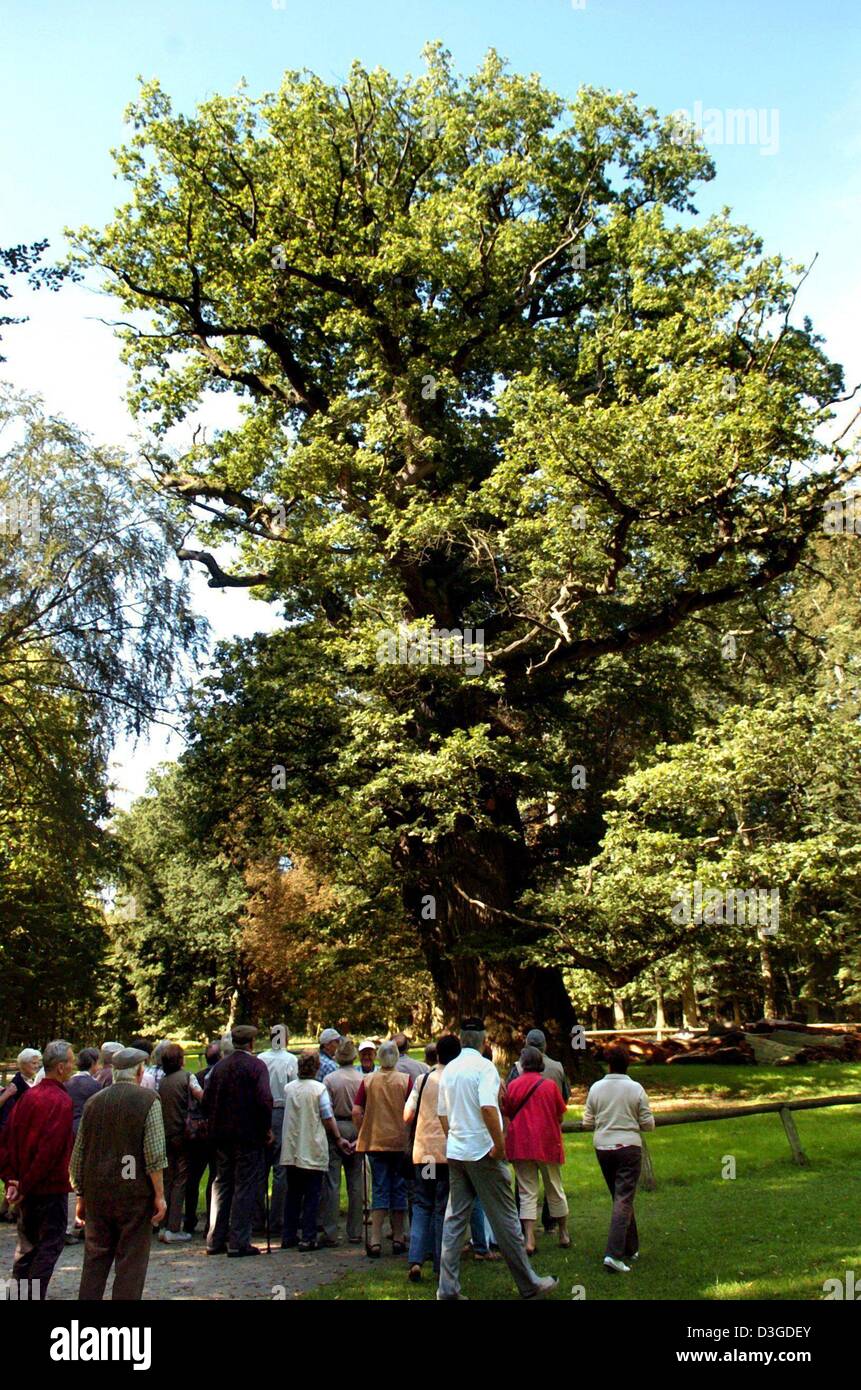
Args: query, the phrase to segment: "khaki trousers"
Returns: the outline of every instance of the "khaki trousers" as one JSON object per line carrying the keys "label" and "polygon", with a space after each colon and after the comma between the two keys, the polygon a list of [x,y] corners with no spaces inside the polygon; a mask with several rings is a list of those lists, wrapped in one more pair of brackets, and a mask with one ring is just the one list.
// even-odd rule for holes
{"label": "khaki trousers", "polygon": [[519,1214],[521,1220],[537,1220],[539,1192],[539,1174],[543,1181],[545,1195],[551,1217],[558,1219],[568,1216],[568,1202],[562,1185],[561,1168],[560,1163],[548,1164],[530,1160],[515,1160],[514,1165],[519,1191]]}

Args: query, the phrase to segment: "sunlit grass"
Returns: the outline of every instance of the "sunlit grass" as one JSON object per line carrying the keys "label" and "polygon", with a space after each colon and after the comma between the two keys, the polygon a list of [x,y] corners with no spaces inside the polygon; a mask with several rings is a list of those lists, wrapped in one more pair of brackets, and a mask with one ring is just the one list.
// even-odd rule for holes
{"label": "sunlit grass", "polygon": [[[649,1139],[658,1190],[638,1194],[637,1212],[642,1244],[642,1257],[629,1276],[608,1276],[602,1265],[610,1201],[587,1135],[567,1135],[565,1181],[571,1209],[572,1250],[561,1252],[549,1236],[540,1236],[535,1269],[560,1277],[559,1298],[572,1298],[572,1286],[583,1286],[587,1300],[670,1299],[722,1300],[823,1298],[823,1281],[861,1268],[861,1106],[796,1113],[795,1120],[810,1168],[795,1166],[777,1114],[658,1129]],[[641,1067],[634,1072],[654,1097],[712,1100],[714,1087],[736,1103],[808,1095],[861,1092],[861,1065],[822,1064],[805,1068],[720,1068],[683,1068]],[[406,1282],[406,1261],[386,1258],[362,1265],[358,1271],[304,1296],[316,1299],[427,1299],[435,1296],[435,1282],[428,1266],[421,1286]],[[463,1293],[478,1299],[510,1299],[518,1297],[504,1265],[476,1265],[466,1256],[462,1267]],[[727,1158],[735,1159],[735,1179],[722,1177]]]}

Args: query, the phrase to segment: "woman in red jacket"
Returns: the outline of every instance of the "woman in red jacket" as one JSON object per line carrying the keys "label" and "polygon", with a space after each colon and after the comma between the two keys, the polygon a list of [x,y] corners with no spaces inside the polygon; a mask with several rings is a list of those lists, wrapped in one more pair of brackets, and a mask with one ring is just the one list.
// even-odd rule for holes
{"label": "woman in red jacket", "polygon": [[523,1048],[520,1059],[522,1071],[508,1086],[501,1108],[508,1119],[506,1138],[506,1157],[514,1165],[519,1191],[519,1211],[528,1255],[535,1251],[535,1228],[538,1210],[539,1172],[542,1177],[550,1214],[557,1221],[560,1247],[567,1248],[571,1245],[568,1230],[568,1203],[562,1186],[561,1169],[565,1157],[560,1126],[566,1106],[556,1082],[542,1076],[543,1056],[536,1047]]}

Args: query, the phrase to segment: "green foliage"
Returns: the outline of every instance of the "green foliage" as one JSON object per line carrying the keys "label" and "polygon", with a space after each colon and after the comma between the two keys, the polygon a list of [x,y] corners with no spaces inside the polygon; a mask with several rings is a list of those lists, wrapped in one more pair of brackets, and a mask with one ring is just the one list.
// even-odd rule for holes
{"label": "green foliage", "polygon": [[[177,113],[157,83],[145,84],[130,111],[131,137],[115,158],[131,194],[107,228],[79,231],[74,266],[97,268],[135,326],[121,328],[137,411],[154,433],[149,457],[164,487],[197,518],[200,543],[232,551],[183,548],[180,555],[207,568],[212,586],[244,585],[282,610],[288,631],[228,650],[194,710],[189,770],[217,835],[235,821],[258,846],[273,828],[368,923],[390,915],[397,890],[448,1005],[475,1007],[488,992],[498,1007],[546,1010],[562,1026],[563,1005],[522,991],[525,975],[504,972],[552,958],[580,877],[602,839],[605,793],[662,739],[683,739],[730,702],[712,622],[757,628],[756,659],[769,664],[792,628],[785,620],[792,574],[821,523],[822,504],[853,467],[848,449],[824,441],[843,378],[808,322],[791,322],[801,267],[789,266],[728,214],[698,219],[693,186],[715,172],[703,148],[676,139],[672,121],[631,98],[586,88],[570,104],[489,56],[475,74],[459,78],[440,47],[428,50],[424,74],[403,80],[355,65],[342,88],[290,71],[275,94],[214,96],[191,115]],[[667,858],[683,830],[659,825],[644,832],[607,900],[601,872],[574,965],[625,977],[676,943],[658,914]],[[486,647],[482,669],[381,663],[380,634],[406,623],[414,630],[480,628]],[[239,398],[239,422],[175,456],[164,436],[216,392]],[[770,841],[756,870],[796,874],[801,849],[780,856]],[[571,786],[571,762],[587,768],[587,786]],[[431,896],[436,916],[423,920],[418,906]]]}
{"label": "green foliage", "polygon": [[770,948],[786,981],[790,1008],[801,998],[839,1008],[859,1002],[859,917],[861,885],[861,733],[855,720],[821,696],[779,694],[742,706],[731,706],[691,741],[657,748],[649,764],[629,774],[607,798],[607,832],[598,855],[576,875],[570,876],[547,899],[566,924],[558,945],[562,957],[582,966],[581,952],[598,958],[590,968],[620,986],[675,955],[699,961],[715,1006],[740,993],[743,999],[755,994],[761,948],[755,924],[721,921],[673,921],[674,890],[689,892],[697,880],[705,890],[780,890],[779,926]]}
{"label": "green foliage", "polygon": [[39,401],[6,391],[0,400],[4,448],[0,464],[0,862],[0,1008],[5,1038],[30,1042],[58,1032],[61,1022],[76,1039],[98,1003],[105,943],[100,884],[110,870],[110,851],[100,824],[108,812],[106,761],[113,734],[119,729],[139,730],[168,704],[170,685],[179,677],[183,650],[199,651],[200,623],[187,610],[185,582],[166,573],[172,527],[156,494],[133,476],[118,453],[93,447],[73,425],[45,416]]}
{"label": "green foliage", "polygon": [[131,811],[117,815],[114,826],[121,887],[109,931],[116,960],[127,979],[142,1025],[161,1031],[178,1027],[220,1032],[230,1011],[231,996],[238,985],[240,914],[246,895],[241,872],[223,851],[198,841],[194,827],[195,808],[188,804],[189,791],[176,767],[169,766],[151,777],[149,793],[137,801]]}

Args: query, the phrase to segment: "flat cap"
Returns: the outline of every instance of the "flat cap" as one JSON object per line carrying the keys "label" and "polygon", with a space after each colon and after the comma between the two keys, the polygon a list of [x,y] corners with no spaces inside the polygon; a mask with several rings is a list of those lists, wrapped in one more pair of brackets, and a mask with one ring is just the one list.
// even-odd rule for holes
{"label": "flat cap", "polygon": [[124,1070],[133,1068],[148,1060],[148,1054],[138,1048],[126,1047],[116,1052],[112,1058],[112,1065],[115,1070]]}
{"label": "flat cap", "polygon": [[235,1045],[243,1046],[254,1041],[259,1030],[253,1025],[236,1025],[231,1030],[231,1039]]}
{"label": "flat cap", "polygon": [[525,1041],[527,1046],[531,1046],[543,1050],[546,1046],[546,1037],[542,1030],[536,1028],[531,1030],[527,1033]]}
{"label": "flat cap", "polygon": [[326,1028],[321,1033],[319,1039],[319,1043],[323,1045],[340,1041],[341,1035],[338,1030],[331,1028]]}

